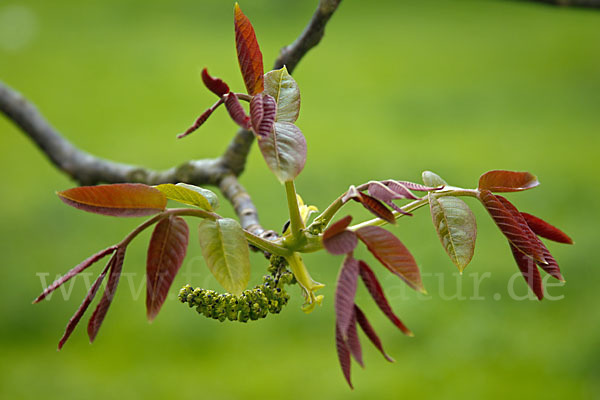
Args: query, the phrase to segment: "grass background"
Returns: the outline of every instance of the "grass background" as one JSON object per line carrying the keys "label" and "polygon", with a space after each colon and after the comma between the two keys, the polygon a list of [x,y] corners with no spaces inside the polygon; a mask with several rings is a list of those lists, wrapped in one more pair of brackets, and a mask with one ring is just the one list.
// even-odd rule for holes
{"label": "grass background", "polygon": [[[85,280],[77,278],[67,301],[60,294],[34,307],[30,301],[41,291],[40,272],[52,279],[92,253],[122,238],[138,221],[104,218],[65,207],[53,193],[72,186],[10,122],[0,116],[0,199],[0,239],[3,265],[0,282],[0,397],[8,399],[51,398],[71,399],[112,397],[127,398],[402,398],[598,398],[600,387],[600,312],[596,286],[600,277],[596,259],[599,183],[600,73],[600,13],[588,10],[557,8],[524,2],[419,0],[362,2],[345,0],[330,23],[324,41],[301,62],[294,75],[302,90],[302,109],[299,121],[309,144],[308,163],[296,186],[307,202],[323,208],[350,184],[389,178],[419,180],[421,170],[432,169],[454,185],[475,186],[480,173],[490,169],[528,170],[538,175],[543,185],[532,191],[509,196],[523,211],[532,211],[567,231],[576,240],[576,246],[550,245],[562,268],[568,284],[547,290],[560,301],[513,300],[509,293],[526,294],[525,283],[511,278],[517,270],[504,240],[479,205],[473,204],[480,225],[476,255],[461,279],[442,250],[425,209],[392,229],[412,251],[422,269],[431,298],[425,299],[404,289],[400,281],[377,270],[394,307],[417,337],[404,338],[373,305],[363,289],[357,296],[396,363],[390,365],[363,339],[367,369],[353,368],[354,391],[348,391],[337,363],[333,333],[333,292],[340,259],[320,254],[305,257],[314,278],[327,284],[325,304],[310,315],[301,313],[299,293],[281,315],[248,325],[220,323],[202,318],[174,300],[176,288],[186,283],[217,288],[202,262],[193,228],[189,254],[163,311],[151,326],[146,322],[142,289],[147,234],[130,248],[120,289],[95,345],[89,346],[83,324],[59,354],[55,347],[66,323],[84,295]],[[222,109],[197,134],[178,142],[174,137],[215,99],[201,84],[200,71],[203,66],[242,91],[233,42],[232,4],[221,1],[12,0],[0,2],[0,78],[33,101],[54,126],[77,145],[102,157],[163,169],[189,159],[218,156],[236,129]],[[308,20],[317,1],[258,0],[240,4],[255,26],[268,67],[281,47],[293,41]],[[259,208],[264,225],[277,230],[287,218],[283,192],[254,149],[242,180]],[[262,276],[264,261],[253,256],[254,280]],[[356,207],[352,213],[359,219],[369,217]],[[482,278],[477,301],[474,280]]]}

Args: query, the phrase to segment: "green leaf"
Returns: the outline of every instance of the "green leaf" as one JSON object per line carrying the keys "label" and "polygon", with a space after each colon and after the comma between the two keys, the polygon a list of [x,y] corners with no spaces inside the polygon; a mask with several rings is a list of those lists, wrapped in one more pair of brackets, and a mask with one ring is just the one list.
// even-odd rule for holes
{"label": "green leaf", "polygon": [[243,231],[237,221],[228,218],[225,218],[214,221],[206,219],[200,222],[199,227],[199,239],[203,256],[211,272],[220,284],[224,287],[227,292],[238,295],[246,288],[250,277],[250,265],[248,244]]}
{"label": "green leaf", "polygon": [[477,232],[476,220],[472,212],[467,204],[459,198],[449,196],[437,198],[429,194],[429,201],[433,223],[443,246],[452,261],[458,268],[461,273],[471,260],[473,256]]}
{"label": "green leaf", "polygon": [[296,82],[288,72],[285,66],[282,69],[270,71],[264,76],[265,92],[274,98],[277,104],[277,111],[275,121],[294,123],[298,118],[300,106],[300,95],[299,88]]}
{"label": "green leaf", "polygon": [[161,192],[169,199],[177,201],[181,203],[195,206],[211,212],[219,207],[218,198],[215,193],[207,189],[183,183],[179,183],[175,185],[171,184],[161,184],[154,187]]}
{"label": "green leaf", "polygon": [[268,166],[281,182],[290,181],[294,179],[303,169],[306,159],[306,141],[300,129],[292,123],[286,122],[276,122],[268,135],[264,137],[258,137],[258,145]]}
{"label": "green leaf", "polygon": [[430,171],[423,171],[422,174],[422,178],[425,185],[433,187],[446,186],[447,186],[447,184],[441,177],[434,173]]}

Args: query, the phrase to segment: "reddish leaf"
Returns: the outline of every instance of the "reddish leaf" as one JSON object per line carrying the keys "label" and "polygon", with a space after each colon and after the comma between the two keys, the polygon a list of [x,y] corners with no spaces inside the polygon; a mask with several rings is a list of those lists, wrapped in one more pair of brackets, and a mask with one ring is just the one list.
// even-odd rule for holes
{"label": "reddish leaf", "polygon": [[346,229],[350,224],[352,220],[352,216],[348,215],[332,224],[327,228],[323,234],[323,241],[330,238],[346,230]]}
{"label": "reddish leaf", "polygon": [[569,244],[573,244],[572,239],[566,234],[559,229],[543,220],[533,215],[527,213],[521,212],[521,214],[524,218],[531,229],[536,235],[561,243]]}
{"label": "reddish leaf", "polygon": [[388,181],[383,181],[383,183],[389,186],[391,184],[396,183],[401,185],[411,190],[426,192],[427,192],[439,190],[444,187],[442,186],[432,187],[419,184],[407,181],[400,181],[386,180]]}
{"label": "reddish leaf", "polygon": [[225,96],[225,105],[228,111],[231,118],[235,122],[241,127],[248,130],[251,129],[250,118],[246,113],[244,109],[240,103],[238,98],[234,93],[230,93]]}
{"label": "reddish leaf", "polygon": [[346,380],[351,389],[353,388],[351,381],[351,355],[349,347],[346,341],[345,341],[338,325],[336,323],[336,346],[338,355],[338,359],[343,373]]}
{"label": "reddish leaf", "polygon": [[390,320],[397,327],[405,334],[409,336],[414,336],[413,334],[402,322],[395,314],[386,298],[382,288],[373,271],[365,262],[361,261],[359,263],[360,271],[360,275],[366,287],[380,309]]}
{"label": "reddish leaf", "polygon": [[408,250],[399,239],[385,229],[375,226],[367,226],[356,230],[358,236],[367,246],[369,250],[386,268],[406,282],[411,287],[424,293],[425,292],[418,267],[413,257]]}
{"label": "reddish leaf", "polygon": [[125,248],[119,248],[115,253],[111,259],[110,275],[102,297],[91,317],[88,323],[87,329],[90,342],[93,342],[102,324],[115,293],[118,284],[122,269],[125,253]]}
{"label": "reddish leaf", "polygon": [[147,273],[147,289],[146,300],[147,316],[149,320],[153,320],[160,310],[166,298],[172,283],[178,271],[181,266],[186,253],[188,241],[189,230],[184,218],[171,216],[160,221],[156,226],[152,235],[148,249],[146,275]]}
{"label": "reddish leaf", "polygon": [[206,68],[202,69],[202,79],[206,87],[212,92],[218,96],[221,97],[230,92],[228,85],[223,81],[221,79],[210,76]]}
{"label": "reddish leaf", "polygon": [[540,267],[547,273],[557,279],[563,282],[565,281],[560,271],[560,269],[556,261],[547,248],[541,241],[538,242],[542,248],[545,261],[546,260],[547,264],[536,261],[539,267]]}
{"label": "reddish leaf", "polygon": [[327,238],[323,237],[323,245],[326,250],[331,254],[335,255],[348,254],[352,252],[358,243],[358,239],[355,233],[350,231],[345,230],[333,236]]}
{"label": "reddish leaf", "polygon": [[510,192],[526,190],[533,188],[539,185],[539,182],[535,176],[527,172],[518,172],[502,170],[494,170],[485,173],[480,177],[478,186],[480,190],[488,190],[492,192]]}
{"label": "reddish leaf", "polygon": [[354,306],[356,319],[360,325],[363,331],[367,336],[373,344],[389,362],[394,362],[394,359],[389,356],[384,350],[380,339],[372,327],[365,315],[359,307],[356,305]]}
{"label": "reddish leaf", "polygon": [[124,217],[135,216],[143,216],[155,214],[161,212],[165,209],[167,203],[167,199],[163,193],[153,187],[142,184],[137,184],[125,183],[123,184],[118,184],[91,186],[85,186],[69,189],[58,193],[61,200],[67,204],[79,209],[90,212],[99,214]]}
{"label": "reddish leaf", "polygon": [[236,2],[234,14],[235,26],[235,36],[236,46],[239,64],[248,94],[253,95],[263,92],[264,88],[264,74],[262,54],[259,47],[253,27],[249,20],[243,13]]}
{"label": "reddish leaf", "polygon": [[395,224],[396,222],[395,218],[392,212],[383,204],[378,200],[357,190],[355,186],[351,186],[343,197],[342,200],[344,203],[351,199],[362,204],[364,207],[376,216],[388,222],[388,223]]}
{"label": "reddish leaf", "polygon": [[539,300],[543,300],[543,288],[540,274],[537,268],[536,262],[530,257],[519,250],[509,242],[512,253],[519,268],[528,285]]}
{"label": "reddish leaf", "polygon": [[362,355],[362,350],[359,338],[358,336],[356,315],[354,310],[352,310],[352,319],[350,324],[346,333],[347,337],[347,344],[349,348],[352,355],[359,364],[364,368],[364,365]]}
{"label": "reddish leaf", "polygon": [[251,121],[254,132],[259,137],[267,137],[273,129],[276,115],[276,108],[277,106],[274,98],[266,94],[260,94],[253,97],[250,102],[250,107]]}
{"label": "reddish leaf", "polygon": [[71,318],[66,326],[65,331],[59,342],[58,346],[58,350],[61,350],[64,345],[79,322],[81,318],[93,300],[97,292],[109,269],[113,262],[112,258],[107,264],[104,269],[94,282],[83,301],[76,312]]}
{"label": "reddish leaf", "polygon": [[111,246],[91,256],[73,268],[61,277],[55,281],[49,286],[33,301],[34,304],[39,302],[45,298],[55,290],[73,277],[86,269],[109,254],[112,254],[117,248],[117,246]]}
{"label": "reddish leaf", "polygon": [[182,138],[192,133],[198,129],[212,114],[220,105],[224,103],[224,99],[219,99],[216,103],[199,116],[192,126],[190,127],[184,132],[178,135],[177,138]]}
{"label": "reddish leaf", "polygon": [[405,215],[413,215],[399,208],[393,201],[395,199],[407,199],[405,198],[417,199],[408,189],[397,183],[390,182],[390,186],[394,187],[394,190],[380,182],[373,182],[369,183],[368,188],[369,193],[372,197],[385,203],[398,212]]}
{"label": "reddish leaf", "polygon": [[345,339],[345,335],[352,321],[354,300],[356,292],[357,280],[359,272],[359,262],[350,255],[348,255],[345,259],[338,278],[335,299],[336,322]]}
{"label": "reddish leaf", "polygon": [[[504,202],[500,200],[501,196],[496,196],[487,190],[481,190],[479,197],[483,204],[490,214],[501,231],[516,248],[540,262],[544,263],[543,251],[539,245],[539,241],[516,209],[504,198]],[[511,210],[505,208],[509,203],[511,206]],[[518,214],[521,219],[516,219]]]}

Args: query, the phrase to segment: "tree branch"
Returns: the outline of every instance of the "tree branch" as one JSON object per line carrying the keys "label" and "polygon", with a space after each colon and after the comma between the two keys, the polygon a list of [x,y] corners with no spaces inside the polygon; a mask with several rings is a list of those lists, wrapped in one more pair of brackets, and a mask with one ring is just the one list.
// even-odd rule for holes
{"label": "tree branch", "polygon": [[[62,136],[25,97],[0,81],[0,110],[21,129],[48,158],[52,164],[81,185],[92,185],[100,183],[111,183],[134,182],[152,185],[182,182],[198,185],[209,185],[218,186],[222,193],[232,204],[243,228],[256,235],[266,238],[277,237],[276,232],[263,229],[259,222],[257,210],[249,195],[238,180],[245,167],[246,160],[254,140],[253,133],[243,129],[239,130],[220,157],[212,159],[191,160],[166,170],[158,170],[116,162],[95,156],[78,148]],[[290,73],[306,53],[319,43],[324,33],[325,25],[337,8],[341,0],[321,0],[310,22],[300,36],[291,45],[284,47],[275,63],[275,69],[286,65]]]}

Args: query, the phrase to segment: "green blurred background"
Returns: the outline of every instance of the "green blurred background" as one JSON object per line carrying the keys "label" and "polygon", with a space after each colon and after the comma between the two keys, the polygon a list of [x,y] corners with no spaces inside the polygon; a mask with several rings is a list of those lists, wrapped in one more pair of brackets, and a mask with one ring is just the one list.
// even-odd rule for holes
{"label": "green blurred background", "polygon": [[[509,196],[523,211],[531,211],[565,229],[577,241],[574,247],[550,244],[568,283],[547,290],[561,300],[530,301],[510,298],[528,293],[503,238],[481,208],[473,202],[480,233],[475,257],[461,279],[443,251],[425,209],[392,229],[412,251],[422,269],[430,299],[407,291],[399,280],[377,270],[395,309],[417,337],[405,338],[379,312],[361,287],[357,297],[396,363],[388,364],[363,336],[366,370],[353,367],[354,391],[348,390],[338,367],[333,336],[333,292],[341,258],[315,254],[304,258],[316,280],[327,283],[325,304],[310,315],[301,313],[299,292],[281,315],[252,324],[220,323],[200,317],[175,300],[177,288],[188,282],[218,289],[202,261],[194,228],[188,256],[160,316],[150,326],[145,320],[143,282],[147,233],[128,251],[122,283],[96,343],[88,345],[84,320],[60,354],[55,349],[64,327],[85,294],[85,279],[77,278],[67,301],[59,291],[51,300],[32,307],[31,301],[42,289],[39,272],[49,281],[92,253],[120,239],[138,222],[91,215],[63,206],[53,192],[72,186],[10,122],[0,116],[0,168],[2,172],[0,226],[3,265],[0,283],[0,397],[6,399],[53,398],[310,398],[598,398],[600,389],[600,317],[598,297],[597,243],[600,106],[600,13],[588,10],[547,7],[536,3],[503,1],[344,1],[330,23],[324,41],[306,56],[294,73],[303,94],[299,123],[309,143],[308,162],[296,185],[306,201],[323,208],[350,184],[389,178],[419,180],[422,169],[434,170],[454,185],[475,186],[480,173],[490,169],[528,170],[538,175],[543,185],[532,191]],[[179,142],[175,138],[215,97],[201,85],[200,72],[203,66],[241,91],[243,87],[235,56],[231,1],[17,0],[0,2],[0,79],[25,94],[69,140],[98,156],[163,169],[189,159],[217,156],[236,130],[222,109],[196,134]],[[253,0],[240,4],[255,26],[267,67],[272,64],[280,47],[293,41],[310,17],[317,1]],[[278,230],[287,217],[283,191],[254,149],[241,181],[253,195],[265,226]],[[255,254],[253,281],[263,275],[265,261]],[[361,209],[351,209],[357,219],[369,217]],[[231,216],[231,208],[224,204],[221,212]]]}

